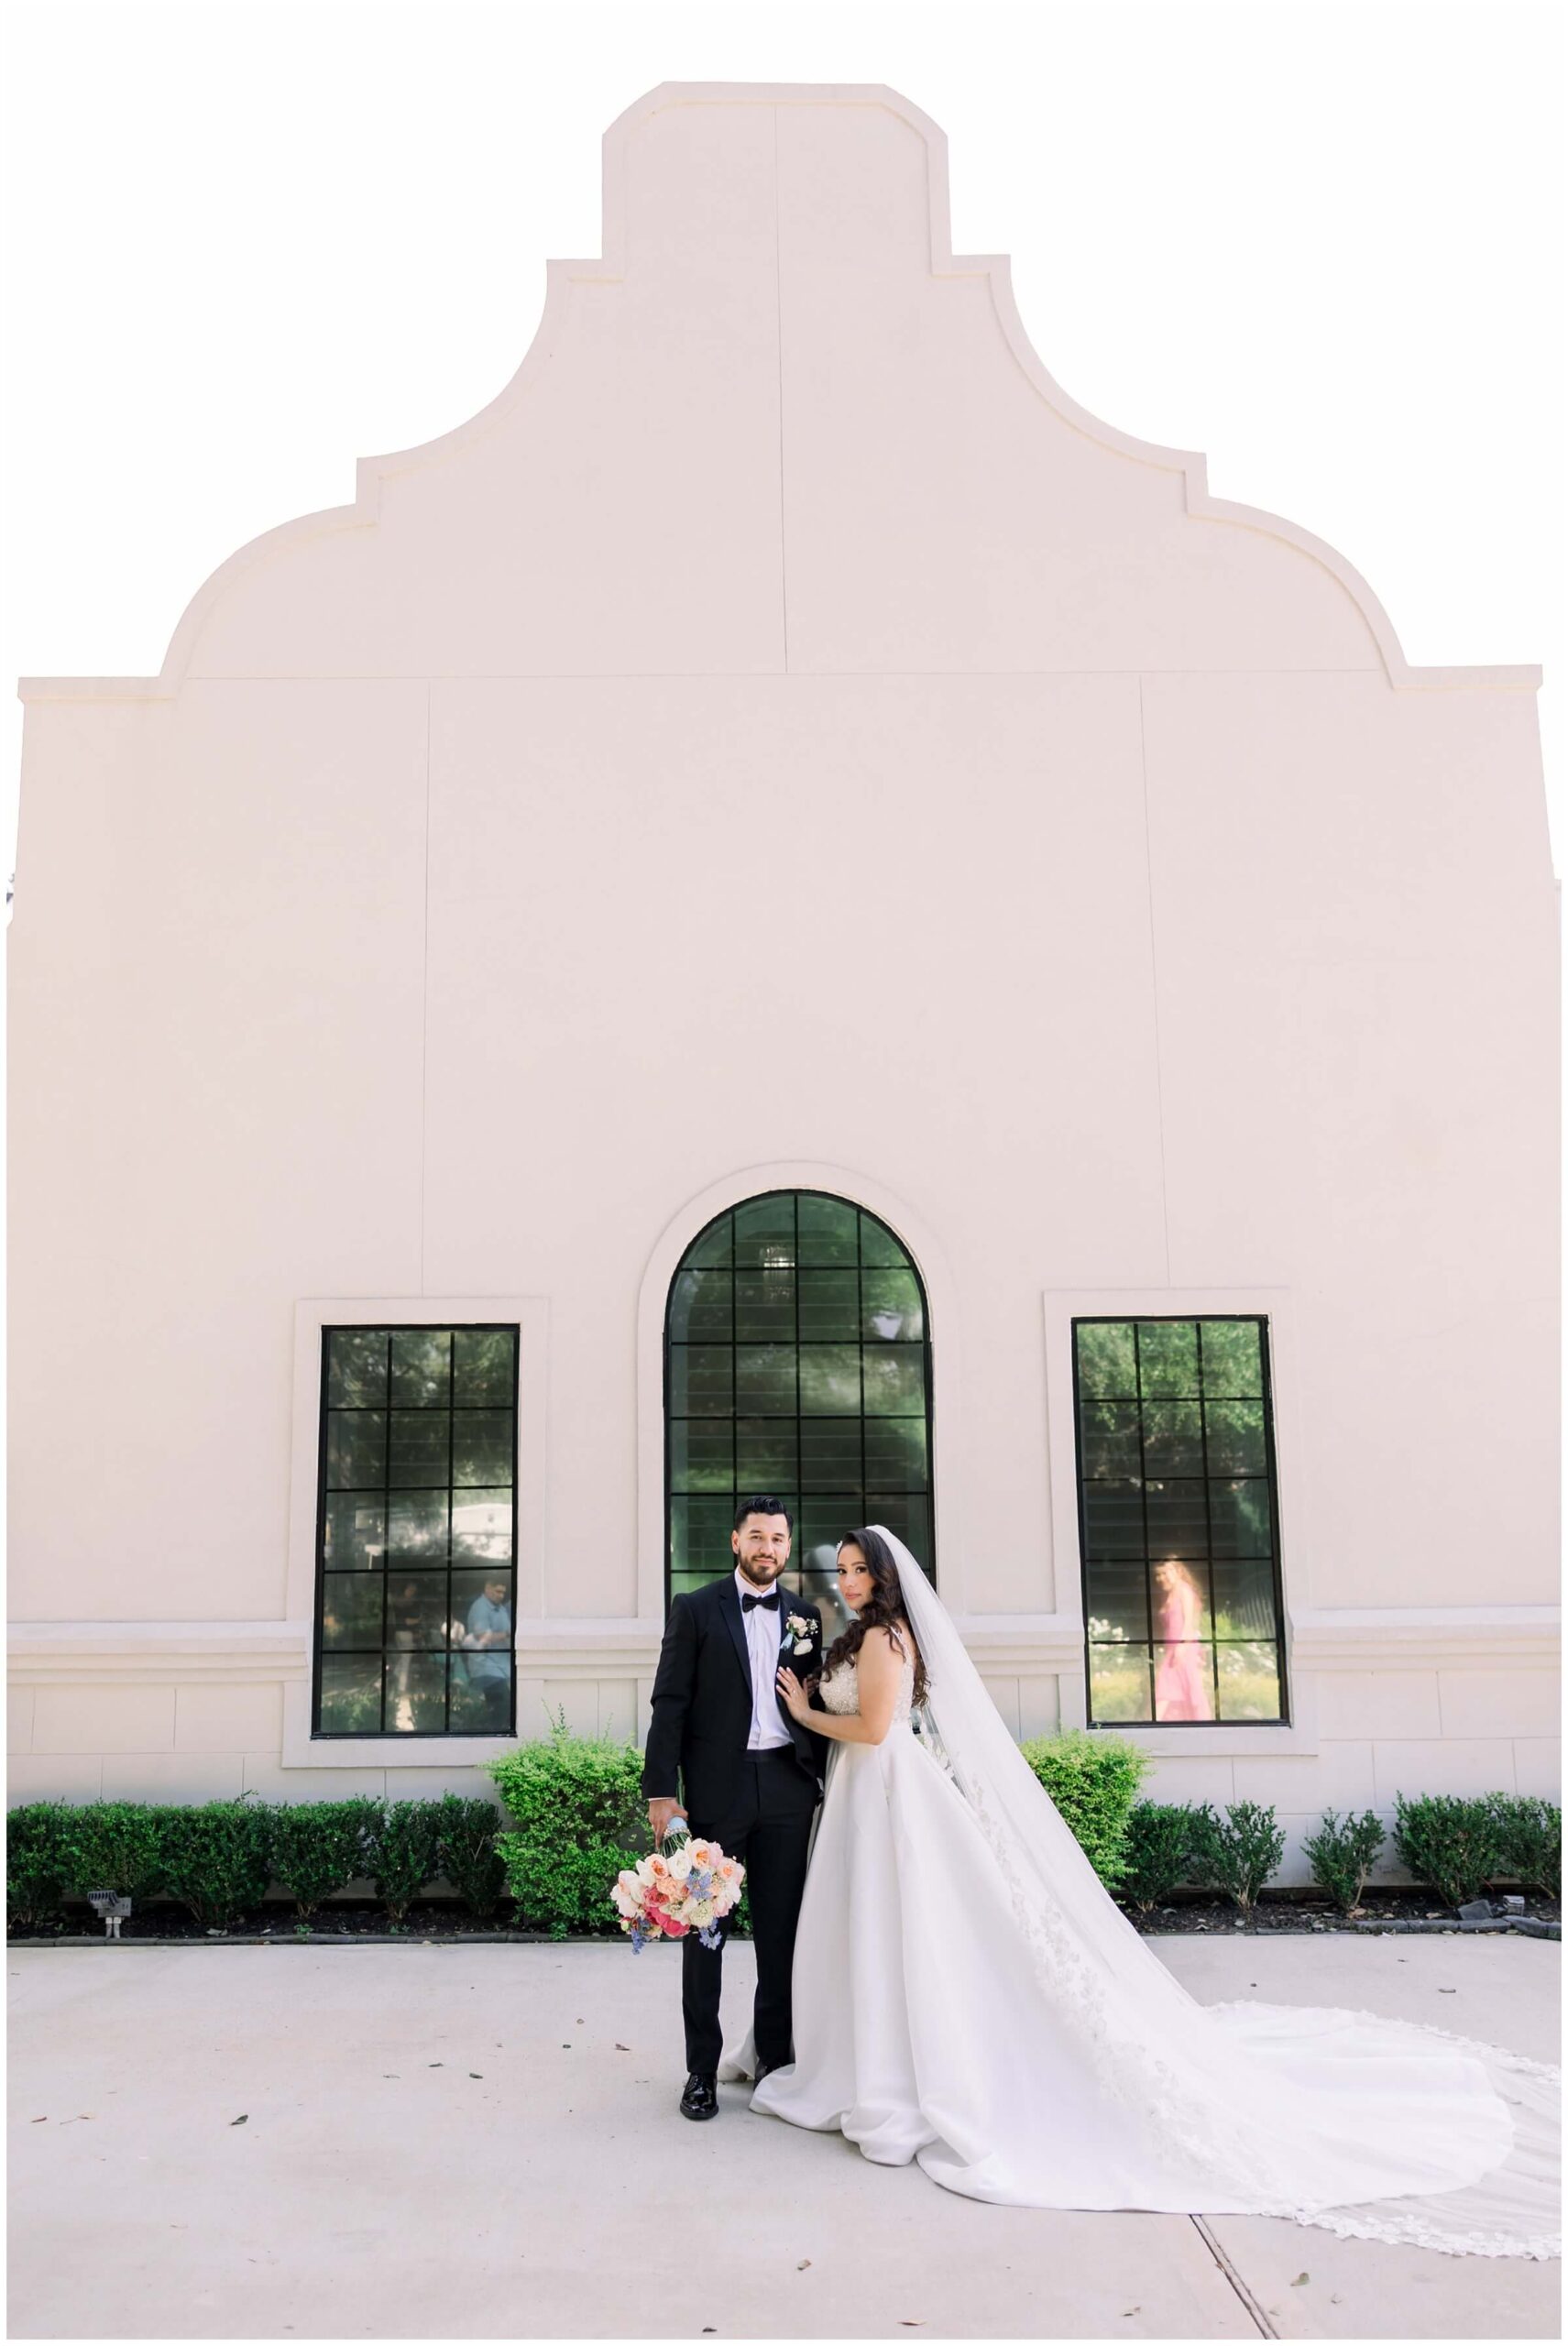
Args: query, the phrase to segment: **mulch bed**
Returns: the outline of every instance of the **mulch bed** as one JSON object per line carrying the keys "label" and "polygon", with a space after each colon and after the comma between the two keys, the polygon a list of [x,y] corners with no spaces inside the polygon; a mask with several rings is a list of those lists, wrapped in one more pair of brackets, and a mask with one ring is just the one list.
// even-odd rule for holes
{"label": "mulch bed", "polygon": [[[221,1934],[208,1934],[174,1901],[155,1901],[136,1908],[121,1925],[121,1941],[208,1943],[214,1938],[250,1943],[259,1940],[326,1942],[360,1939],[539,1942],[551,1935],[510,1924],[506,1908],[491,1918],[477,1917],[454,1901],[416,1901],[400,1929],[375,1901],[348,1899],[327,1902],[308,1926],[297,1926],[290,1903],[271,1901]],[[1359,1920],[1350,1921],[1318,1892],[1267,1891],[1245,1922],[1230,1901],[1194,1894],[1131,1919],[1146,1935],[1234,1935],[1357,1934],[1388,1924],[1467,1931],[1453,1913],[1434,1904],[1428,1891],[1394,1889],[1368,1892]],[[11,1943],[33,1945],[104,1938],[104,1927],[86,1905],[69,1908],[62,1923],[40,1933],[7,1933]],[[1529,1898],[1523,1913],[1539,1935],[1561,1928],[1560,1902]],[[1503,1918],[1502,1901],[1492,1900],[1494,1915]],[[609,1941],[620,1935],[611,1928],[601,1935]]]}
{"label": "mulch bed", "polygon": [[[1203,1934],[1245,1935],[1320,1934],[1332,1932],[1354,1935],[1389,1924],[1406,1929],[1420,1924],[1459,1932],[1474,1926],[1461,1923],[1453,1910],[1435,1904],[1428,1890],[1368,1891],[1355,1921],[1344,1915],[1329,1900],[1312,1892],[1266,1892],[1245,1923],[1230,1900],[1196,1897],[1154,1910],[1148,1916],[1130,1916],[1146,1935]],[[1526,1898],[1523,1919],[1560,1927],[1560,1902]],[[1501,1899],[1488,1900],[1496,1922],[1506,1914]]]}

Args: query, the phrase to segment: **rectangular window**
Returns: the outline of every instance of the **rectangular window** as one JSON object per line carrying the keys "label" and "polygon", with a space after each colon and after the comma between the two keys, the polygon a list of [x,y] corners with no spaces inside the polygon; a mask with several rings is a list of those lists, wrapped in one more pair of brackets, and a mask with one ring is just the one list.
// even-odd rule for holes
{"label": "rectangular window", "polygon": [[1073,1321],[1074,1409],[1087,1642],[1088,1716],[1091,1726],[1140,1723],[1172,1725],[1287,1721],[1281,1627],[1276,1466],[1266,1319],[1259,1317],[1082,1320]]}
{"label": "rectangular window", "polygon": [[323,1327],[317,1549],[313,1737],[511,1734],[514,1713],[513,1636],[517,1513],[518,1330],[516,1326],[355,1326]]}

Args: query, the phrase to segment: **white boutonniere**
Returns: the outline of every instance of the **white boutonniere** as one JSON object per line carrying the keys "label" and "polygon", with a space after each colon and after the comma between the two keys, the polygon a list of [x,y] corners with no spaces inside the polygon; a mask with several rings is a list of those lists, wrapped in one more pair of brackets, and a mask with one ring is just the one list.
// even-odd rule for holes
{"label": "white boutonniere", "polygon": [[811,1641],[813,1626],[808,1618],[795,1613],[787,1615],[786,1625],[794,1639],[793,1650],[797,1655],[808,1650]]}

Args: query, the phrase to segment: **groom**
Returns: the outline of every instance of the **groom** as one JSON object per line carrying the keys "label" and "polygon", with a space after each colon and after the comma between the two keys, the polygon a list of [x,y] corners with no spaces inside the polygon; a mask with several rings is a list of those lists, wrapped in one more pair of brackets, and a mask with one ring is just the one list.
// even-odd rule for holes
{"label": "groom", "polygon": [[[682,1813],[695,1837],[713,1839],[745,1866],[758,1972],[753,2026],[757,2077],[791,2060],[791,1966],[814,1814],[820,1796],[826,1742],[793,1719],[777,1697],[776,1673],[782,1661],[802,1679],[821,1667],[821,1621],[817,1608],[776,1586],[788,1563],[794,1518],[776,1496],[746,1497],[737,1508],[731,1538],[734,1572],[673,1600],[654,1681],[642,1781],[656,1844]],[[719,2015],[722,1949],[708,1951],[693,1932],[683,1942],[683,2010],[688,2077],[679,2108],[688,2119],[705,2120],[718,2114],[717,2077],[722,2041]]]}

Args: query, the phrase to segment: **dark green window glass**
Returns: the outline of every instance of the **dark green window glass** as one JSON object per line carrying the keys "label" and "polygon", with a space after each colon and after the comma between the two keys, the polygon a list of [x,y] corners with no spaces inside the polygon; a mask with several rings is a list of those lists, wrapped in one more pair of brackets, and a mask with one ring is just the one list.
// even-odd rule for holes
{"label": "dark green window glass", "polygon": [[795,1518],[788,1584],[823,1606],[825,1627],[839,1617],[833,1557],[838,1538],[862,1524],[883,1522],[905,1541],[934,1580],[928,1308],[921,1278],[903,1243],[876,1217],[847,1200],[821,1193],[782,1191],[751,1200],[719,1216],[693,1241],[672,1281],[666,1317],[667,1580],[671,1597],[733,1570],[730,1533],[738,1498],[756,1492],[782,1498]]}
{"label": "dark green window glass", "polygon": [[1286,1721],[1276,1471],[1266,1320],[1201,1317],[1167,1320],[1081,1320],[1073,1325],[1075,1424],[1091,1725]]}
{"label": "dark green window glass", "polygon": [[313,1736],[436,1736],[514,1731],[513,1650],[518,1376],[516,1327],[324,1328]]}

